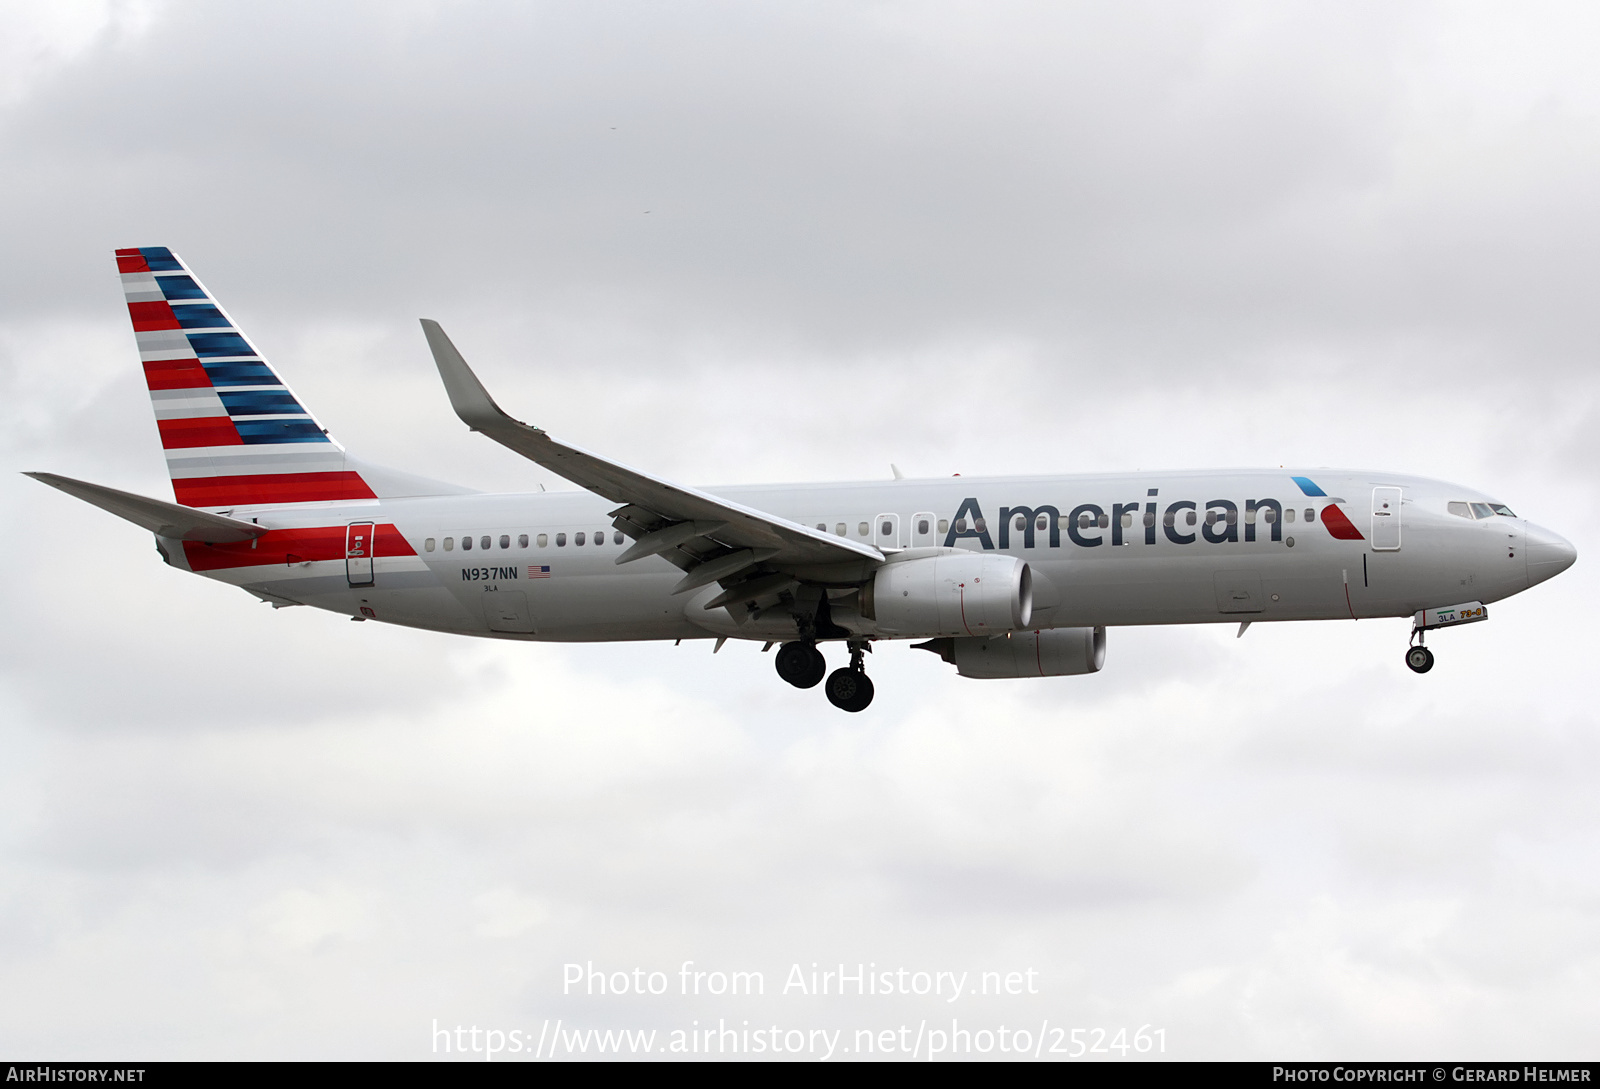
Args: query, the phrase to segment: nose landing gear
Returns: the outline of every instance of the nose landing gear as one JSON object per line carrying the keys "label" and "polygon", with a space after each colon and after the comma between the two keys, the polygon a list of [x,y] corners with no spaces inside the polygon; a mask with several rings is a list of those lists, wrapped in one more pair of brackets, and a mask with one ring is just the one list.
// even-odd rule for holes
{"label": "nose landing gear", "polygon": [[825,691],[830,702],[835,706],[845,711],[854,713],[864,710],[872,701],[874,694],[874,686],[864,671],[863,659],[867,645],[862,642],[851,642],[851,661],[850,666],[836,670],[828,677]]}
{"label": "nose landing gear", "polygon": [[1406,665],[1414,672],[1418,674],[1426,673],[1433,667],[1435,659],[1432,653],[1421,641],[1424,633],[1419,629],[1414,629],[1412,633],[1412,643],[1405,655]]}

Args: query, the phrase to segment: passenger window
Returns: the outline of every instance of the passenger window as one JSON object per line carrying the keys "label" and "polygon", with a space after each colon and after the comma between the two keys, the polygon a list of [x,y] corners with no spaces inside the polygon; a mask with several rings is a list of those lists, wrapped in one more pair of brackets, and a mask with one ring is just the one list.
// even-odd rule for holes
{"label": "passenger window", "polygon": [[462,546],[463,550],[471,550],[473,547],[473,539],[469,536],[464,536],[462,539]]}
{"label": "passenger window", "polygon": [[[567,543],[567,535],[564,533],[558,533],[556,536],[556,547],[564,547]],[[579,543],[581,543],[581,534],[580,537]]]}
{"label": "passenger window", "polygon": [[480,544],[481,548],[486,550],[491,547],[491,538],[486,535],[480,538]]}
{"label": "passenger window", "polygon": [[860,522],[858,525],[858,535],[863,536],[867,536],[869,531],[869,526],[867,522]]}
{"label": "passenger window", "polygon": [[1316,520],[1316,513],[1314,508],[1306,508],[1304,512],[1304,522],[1311,523]]}
{"label": "passenger window", "polygon": [[1261,510],[1261,515],[1265,523],[1272,524],[1276,521],[1276,511],[1272,508],[1268,507]]}
{"label": "passenger window", "polygon": [[500,549],[508,549],[510,546],[510,539],[509,535],[504,535],[500,535],[499,544]]}
{"label": "passenger window", "polygon": [[1026,518],[1020,515],[1016,517],[1014,524],[1014,528],[1016,532],[1023,532],[1026,528]]}
{"label": "passenger window", "polygon": [[1041,514],[1036,518],[1036,530],[1043,531],[1047,529],[1049,520],[1048,516]]}
{"label": "passenger window", "polygon": [[836,524],[835,529],[836,536],[845,536],[847,532],[846,524],[841,522]]}
{"label": "passenger window", "polygon": [[1132,527],[1133,521],[1132,513],[1124,512],[1120,519],[1122,528],[1126,529]]}
{"label": "passenger window", "polygon": [[955,523],[955,528],[957,533],[966,533],[968,529],[968,525],[965,518],[958,518]]}
{"label": "passenger window", "polygon": [[1164,517],[1164,525],[1167,527],[1173,527],[1175,524],[1175,512],[1168,510]]}
{"label": "passenger window", "polygon": [[586,544],[586,534],[580,531],[574,534],[574,546],[582,546]]}
{"label": "passenger window", "polygon": [[1086,512],[1079,514],[1078,523],[1078,529],[1086,529],[1090,527],[1090,515]]}
{"label": "passenger window", "polygon": [[1494,513],[1487,503],[1475,502],[1471,504],[1471,508],[1475,516],[1480,519],[1484,519],[1492,517]]}
{"label": "passenger window", "polygon": [[1286,523],[1293,523],[1296,519],[1296,512],[1294,508],[1289,508],[1284,513],[1284,519]]}
{"label": "passenger window", "polygon": [[1256,523],[1257,517],[1257,510],[1251,509],[1246,511],[1245,516],[1245,522],[1247,525]]}
{"label": "passenger window", "polygon": [[879,527],[880,535],[886,537],[891,535],[893,531],[893,522],[886,520],[881,522]]}
{"label": "passenger window", "polygon": [[544,533],[539,533],[536,538],[536,543],[539,548],[544,548],[548,546],[548,534]]}
{"label": "passenger window", "polygon": [[1188,526],[1194,526],[1197,521],[1197,515],[1195,511],[1191,510],[1186,512],[1186,521]]}
{"label": "passenger window", "polygon": [[597,531],[594,535],[594,545],[599,546],[604,545],[606,536],[605,531]]}
{"label": "passenger window", "polygon": [[1143,518],[1143,525],[1146,527],[1153,527],[1156,523],[1156,517],[1153,510],[1149,510],[1144,513]]}
{"label": "passenger window", "polygon": [[1109,528],[1110,522],[1110,515],[1103,513],[1098,517],[1098,524],[1101,529]]}
{"label": "passenger window", "polygon": [[947,519],[940,519],[937,523],[937,531],[941,534],[946,534],[949,529],[949,524]]}
{"label": "passenger window", "polygon": [[919,519],[917,526],[917,533],[920,535],[927,535],[930,531],[930,525],[927,519]]}
{"label": "passenger window", "polygon": [[1226,514],[1226,520],[1228,525],[1235,525],[1238,521],[1238,514],[1237,510],[1229,510]]}
{"label": "passenger window", "polygon": [[986,519],[980,517],[975,519],[974,525],[976,530],[980,533],[984,533],[987,532]]}
{"label": "passenger window", "polygon": [[452,551],[454,547],[454,539],[450,537],[443,538],[443,547],[445,551]]}
{"label": "passenger window", "polygon": [[817,523],[815,527],[818,531],[825,532],[826,530],[826,523]]}
{"label": "passenger window", "polygon": [[518,549],[526,549],[529,544],[529,538],[527,534],[522,534],[518,536]]}
{"label": "passenger window", "polygon": [[432,552],[435,550],[435,538],[427,538],[424,543],[425,551]]}
{"label": "passenger window", "polygon": [[613,543],[616,545],[620,545],[624,543],[624,534],[619,530],[614,532],[613,537]]}
{"label": "passenger window", "polygon": [[1218,515],[1216,511],[1208,510],[1206,513],[1206,522],[1207,526],[1216,524],[1218,520]]}

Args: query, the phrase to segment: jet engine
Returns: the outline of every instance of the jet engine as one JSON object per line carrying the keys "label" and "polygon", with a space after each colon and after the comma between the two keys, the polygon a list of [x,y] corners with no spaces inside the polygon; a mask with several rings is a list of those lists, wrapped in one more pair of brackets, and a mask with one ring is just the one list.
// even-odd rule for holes
{"label": "jet engine", "polygon": [[1012,556],[954,551],[944,554],[892,562],[881,567],[860,592],[861,616],[875,623],[878,633],[894,636],[986,636],[1024,629],[1032,616],[1032,578],[1028,565]]}
{"label": "jet engine", "polygon": [[1098,672],[1104,664],[1106,639],[1103,626],[1019,632],[992,638],[952,638],[934,639],[915,647],[937,653],[947,662],[955,664],[961,676],[984,679],[1077,675]]}

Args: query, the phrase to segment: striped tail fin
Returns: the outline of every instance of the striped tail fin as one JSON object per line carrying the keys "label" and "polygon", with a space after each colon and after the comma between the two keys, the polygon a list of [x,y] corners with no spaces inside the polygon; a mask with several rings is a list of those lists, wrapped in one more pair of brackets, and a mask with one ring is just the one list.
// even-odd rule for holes
{"label": "striped tail fin", "polygon": [[378,496],[345,452],[287,387],[183,262],[165,247],[117,249],[116,258],[178,504],[214,511],[249,506],[373,499]]}

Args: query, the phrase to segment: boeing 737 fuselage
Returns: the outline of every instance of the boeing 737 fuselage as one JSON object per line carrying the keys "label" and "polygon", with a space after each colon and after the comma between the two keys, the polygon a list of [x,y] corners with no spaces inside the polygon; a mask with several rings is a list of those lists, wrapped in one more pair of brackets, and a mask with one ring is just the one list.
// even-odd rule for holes
{"label": "boeing 737 fuselage", "polygon": [[500,411],[436,322],[422,325],[453,406],[463,422],[586,490],[489,495],[368,465],[349,456],[294,396],[178,258],[162,247],[116,251],[177,502],[170,503],[46,473],[29,474],[151,530],[165,562],[244,589],[275,606],[308,605],[363,619],[492,638],[558,641],[742,638],[777,644],[776,670],[791,685],[813,687],[828,673],[818,644],[844,643],[851,662],[826,677],[829,700],[855,712],[873,699],[863,654],[873,640],[918,639],[969,678],[1030,677],[1094,673],[1103,663],[1108,626],[1309,620],[1412,617],[1407,664],[1420,674],[1433,666],[1426,631],[1486,619],[1488,605],[1556,575],[1576,560],[1570,543],[1471,488],[1387,472],[1316,469],[1159,472],[687,488],[560,442]]}

